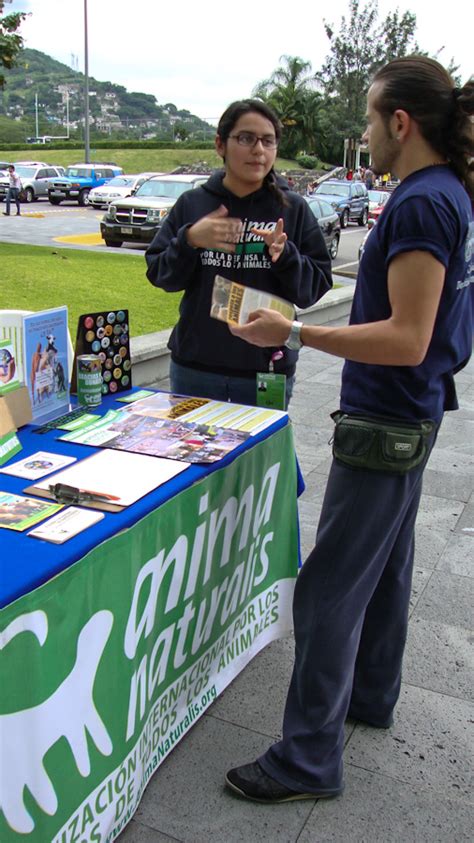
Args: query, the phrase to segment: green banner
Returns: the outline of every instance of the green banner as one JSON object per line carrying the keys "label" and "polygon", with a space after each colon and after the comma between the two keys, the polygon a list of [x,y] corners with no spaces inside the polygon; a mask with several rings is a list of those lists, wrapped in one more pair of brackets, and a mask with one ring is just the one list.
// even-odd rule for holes
{"label": "green banner", "polygon": [[1,759],[0,792],[0,841],[4,842],[79,843],[113,841],[133,815],[147,782],[171,750],[226,686],[264,645],[291,630],[291,599],[297,568],[296,464],[290,425],[177,496],[134,525],[101,545],[57,577],[0,612],[0,663],[1,667],[0,734]]}

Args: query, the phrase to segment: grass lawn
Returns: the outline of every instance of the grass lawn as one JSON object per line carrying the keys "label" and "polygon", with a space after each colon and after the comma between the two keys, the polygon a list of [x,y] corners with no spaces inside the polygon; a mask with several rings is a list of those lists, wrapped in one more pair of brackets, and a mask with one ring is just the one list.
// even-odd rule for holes
{"label": "grass lawn", "polygon": [[152,286],[145,276],[146,265],[143,253],[137,255],[100,253],[91,251],[0,243],[0,309],[23,309],[35,311],[67,304],[70,331],[74,342],[79,315],[109,309],[128,308],[132,337],[172,327],[177,320],[181,293],[168,294]]}
{"label": "grass lawn", "polygon": [[[156,172],[168,172],[182,165],[191,165],[197,162],[205,162],[211,167],[222,167],[222,160],[213,149],[112,149],[103,149],[95,150],[91,148],[91,161],[103,162],[107,161],[114,162],[123,168],[125,173]],[[63,166],[84,162],[84,150],[52,150],[45,147],[41,151],[35,150],[33,154],[31,150],[0,151],[0,159],[5,161],[38,160]],[[278,171],[293,170],[300,169],[295,161],[277,158],[275,166]]]}

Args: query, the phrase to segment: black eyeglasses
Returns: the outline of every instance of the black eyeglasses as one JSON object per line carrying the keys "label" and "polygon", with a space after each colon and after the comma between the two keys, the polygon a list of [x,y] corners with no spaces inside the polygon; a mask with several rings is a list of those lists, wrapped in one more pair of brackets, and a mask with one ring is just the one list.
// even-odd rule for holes
{"label": "black eyeglasses", "polygon": [[240,132],[235,135],[229,135],[230,138],[236,139],[238,144],[248,148],[252,148],[260,141],[265,149],[275,149],[278,145],[278,140],[275,136],[269,135],[260,136],[252,132]]}

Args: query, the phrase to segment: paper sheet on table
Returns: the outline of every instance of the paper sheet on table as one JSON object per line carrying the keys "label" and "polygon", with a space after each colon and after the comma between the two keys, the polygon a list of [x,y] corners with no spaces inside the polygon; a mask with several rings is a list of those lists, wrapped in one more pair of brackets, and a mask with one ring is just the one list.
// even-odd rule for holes
{"label": "paper sheet on table", "polygon": [[135,502],[153,490],[189,467],[187,463],[123,451],[104,449],[64,470],[52,475],[27,490],[33,493],[53,500],[49,486],[59,483],[68,485],[97,494],[114,496],[109,503],[84,501],[84,507],[108,511],[120,511],[125,507]]}

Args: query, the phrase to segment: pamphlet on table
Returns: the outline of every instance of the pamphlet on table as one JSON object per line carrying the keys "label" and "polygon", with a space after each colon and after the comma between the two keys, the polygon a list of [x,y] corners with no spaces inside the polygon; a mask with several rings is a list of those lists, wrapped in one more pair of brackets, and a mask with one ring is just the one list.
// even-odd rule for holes
{"label": "pamphlet on table", "polygon": [[45,519],[59,511],[63,507],[58,503],[53,504],[32,498],[0,491],[0,528],[8,529],[18,531],[24,531],[33,525]]}
{"label": "pamphlet on table", "polygon": [[93,525],[105,517],[103,513],[86,509],[71,506],[64,509],[46,522],[28,533],[28,537],[37,538],[57,544],[61,544]]}
{"label": "pamphlet on table", "polygon": [[39,451],[31,455],[8,465],[0,469],[0,473],[2,473],[33,480],[51,473],[76,461],[76,457],[66,456],[47,452]]}
{"label": "pamphlet on table", "polygon": [[23,318],[23,348],[24,376],[30,397],[34,423],[51,420],[69,410],[68,349],[67,306],[36,312]]}

